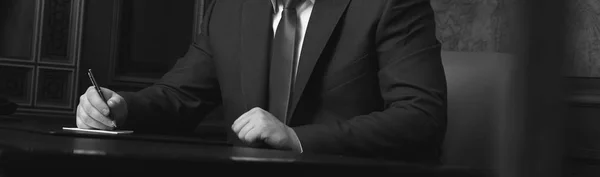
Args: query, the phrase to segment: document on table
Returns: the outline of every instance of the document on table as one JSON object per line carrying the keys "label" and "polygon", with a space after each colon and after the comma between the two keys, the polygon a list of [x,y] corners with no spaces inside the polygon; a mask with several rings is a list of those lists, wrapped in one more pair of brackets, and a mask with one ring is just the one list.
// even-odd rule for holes
{"label": "document on table", "polygon": [[71,131],[82,132],[96,133],[105,134],[114,134],[112,135],[119,134],[130,134],[134,132],[130,130],[101,130],[87,129],[75,128],[67,127],[63,127],[63,130],[67,130]]}

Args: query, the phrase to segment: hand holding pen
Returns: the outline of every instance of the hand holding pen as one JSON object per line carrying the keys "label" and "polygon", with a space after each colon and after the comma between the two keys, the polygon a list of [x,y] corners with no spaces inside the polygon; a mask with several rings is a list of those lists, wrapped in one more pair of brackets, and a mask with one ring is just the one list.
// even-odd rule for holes
{"label": "hand holding pen", "polygon": [[99,86],[90,68],[88,71],[88,75],[92,84],[80,98],[80,102],[77,108],[77,116],[76,123],[78,128],[108,130],[112,130],[116,129],[118,124],[122,124],[127,114],[127,105],[125,102],[124,98],[113,91]]}

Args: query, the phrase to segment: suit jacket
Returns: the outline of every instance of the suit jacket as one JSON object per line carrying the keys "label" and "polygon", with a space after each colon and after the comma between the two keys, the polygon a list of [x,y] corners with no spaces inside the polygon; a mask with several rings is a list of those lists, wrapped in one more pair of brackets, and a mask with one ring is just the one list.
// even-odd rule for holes
{"label": "suit jacket", "polygon": [[[429,0],[316,0],[306,34],[295,84],[288,123],[295,131],[306,153],[326,153],[399,159],[409,161],[431,162],[437,160],[446,125],[446,83],[440,53],[440,43],[436,40],[434,16]],[[241,115],[256,106],[268,110],[268,78],[269,44],[272,39],[272,6],[270,0],[216,0],[207,5],[207,12],[197,41],[190,46],[189,50],[163,78],[154,85],[134,93],[121,93],[127,102],[129,113],[126,125],[136,129],[161,127],[167,131],[192,130],[204,116],[218,106],[222,106],[224,120],[229,125]],[[230,129],[228,141],[235,145],[243,145]]]}

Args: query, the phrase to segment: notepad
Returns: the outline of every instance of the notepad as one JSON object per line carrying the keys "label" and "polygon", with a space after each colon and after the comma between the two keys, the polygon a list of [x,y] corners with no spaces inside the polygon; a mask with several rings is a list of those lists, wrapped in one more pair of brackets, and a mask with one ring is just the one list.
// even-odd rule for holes
{"label": "notepad", "polygon": [[112,135],[119,134],[130,134],[134,132],[130,130],[103,130],[85,129],[77,128],[63,127],[63,130],[75,131],[82,132],[101,133],[99,134],[114,134]]}

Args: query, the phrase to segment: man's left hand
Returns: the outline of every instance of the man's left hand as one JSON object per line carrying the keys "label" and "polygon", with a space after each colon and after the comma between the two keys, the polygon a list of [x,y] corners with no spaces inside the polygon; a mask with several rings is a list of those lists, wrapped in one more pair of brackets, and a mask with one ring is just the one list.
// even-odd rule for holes
{"label": "man's left hand", "polygon": [[270,113],[258,107],[256,107],[240,116],[232,125],[232,129],[238,136],[241,140],[249,144],[255,144],[261,142],[261,141],[277,149],[294,150],[292,151],[301,152],[301,146],[297,136],[293,129],[284,124]]}

